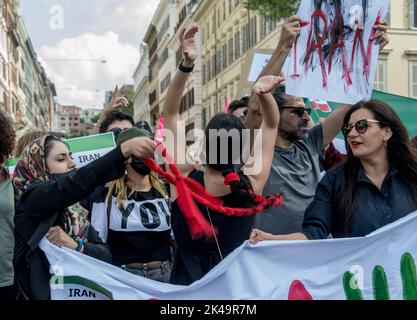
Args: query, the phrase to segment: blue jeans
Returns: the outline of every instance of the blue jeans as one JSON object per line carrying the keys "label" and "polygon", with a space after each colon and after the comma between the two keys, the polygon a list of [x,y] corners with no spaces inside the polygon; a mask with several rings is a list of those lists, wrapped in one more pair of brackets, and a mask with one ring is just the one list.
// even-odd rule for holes
{"label": "blue jeans", "polygon": [[132,268],[125,266],[121,266],[122,269],[130,273],[160,282],[168,283],[171,275],[172,267],[171,262],[169,261],[164,261],[159,267],[151,269],[149,268]]}

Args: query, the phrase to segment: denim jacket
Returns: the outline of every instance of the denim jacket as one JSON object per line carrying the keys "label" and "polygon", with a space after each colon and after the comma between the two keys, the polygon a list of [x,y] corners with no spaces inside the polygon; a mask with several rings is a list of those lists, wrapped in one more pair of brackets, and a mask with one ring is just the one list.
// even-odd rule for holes
{"label": "denim jacket", "polygon": [[342,182],[344,178],[344,171],[342,166],[326,174],[317,187],[315,196],[313,201],[306,210],[301,233],[311,240],[318,239],[326,239],[330,233],[334,238],[351,237],[359,237],[364,236],[379,228],[391,223],[417,210],[417,204],[411,200],[411,190],[400,176],[396,168],[391,167],[383,182],[380,190],[366,175],[362,167],[359,171],[355,187],[359,189],[358,192],[359,199],[358,204],[348,229],[348,233],[342,234],[333,230],[333,226],[332,217],[336,215],[335,208],[336,195],[340,192]]}

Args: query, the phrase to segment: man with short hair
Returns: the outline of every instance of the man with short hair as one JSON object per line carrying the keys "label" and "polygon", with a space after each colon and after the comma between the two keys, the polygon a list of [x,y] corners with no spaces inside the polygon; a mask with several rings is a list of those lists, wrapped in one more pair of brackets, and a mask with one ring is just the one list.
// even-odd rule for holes
{"label": "man with short hair", "polygon": [[247,114],[249,101],[249,97],[244,97],[239,100],[235,100],[231,102],[229,106],[228,113],[237,116],[240,120],[244,122]]}
{"label": "man with short hair", "polygon": [[101,123],[99,129],[99,133],[104,133],[109,132],[116,128],[118,128],[122,131],[124,131],[134,126],[134,122],[133,117],[129,115],[118,110],[114,110],[107,115]]}

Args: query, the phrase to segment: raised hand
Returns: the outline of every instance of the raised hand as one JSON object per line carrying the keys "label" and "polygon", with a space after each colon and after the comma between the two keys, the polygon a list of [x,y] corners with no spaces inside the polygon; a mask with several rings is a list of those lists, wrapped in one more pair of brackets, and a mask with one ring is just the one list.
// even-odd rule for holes
{"label": "raised hand", "polygon": [[283,25],[282,30],[280,41],[287,49],[291,49],[296,39],[300,34],[301,29],[301,25],[302,19],[299,17],[294,15],[289,18]]}
{"label": "raised hand", "polygon": [[253,88],[253,92],[256,94],[263,94],[272,92],[275,88],[276,86],[285,81],[285,78],[282,73],[279,77],[273,76],[265,76],[258,79]]}
{"label": "raised hand", "polygon": [[129,158],[130,156],[134,156],[138,158],[144,158],[153,156],[156,148],[157,147],[157,143],[151,139],[142,137],[143,138],[134,138],[125,142],[121,144],[121,149],[122,153],[125,158]]}
{"label": "raised hand", "polygon": [[388,23],[385,21],[381,21],[378,25],[374,27],[377,31],[374,37],[369,40],[373,41],[374,39],[376,44],[380,44],[380,50],[381,50],[389,43],[389,39],[387,33],[388,27]]}
{"label": "raised hand", "polygon": [[127,108],[129,104],[128,100],[124,97],[117,97],[113,100],[105,107],[104,112],[105,113],[107,114],[117,109],[126,108]]}
{"label": "raised hand", "polygon": [[195,39],[195,35],[199,30],[197,26],[192,26],[189,28],[185,28],[181,31],[180,36],[181,47],[184,55],[184,58],[185,62],[193,64],[193,63],[197,57],[197,47]]}

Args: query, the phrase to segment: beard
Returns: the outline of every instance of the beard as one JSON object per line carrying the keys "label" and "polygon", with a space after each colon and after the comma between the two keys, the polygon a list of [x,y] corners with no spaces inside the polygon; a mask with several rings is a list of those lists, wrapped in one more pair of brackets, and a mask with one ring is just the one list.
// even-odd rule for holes
{"label": "beard", "polygon": [[308,130],[306,127],[307,124],[303,124],[298,126],[297,126],[295,130],[290,130],[282,126],[279,127],[278,132],[281,137],[288,141],[292,143],[297,141],[303,139],[307,138],[308,134]]}

